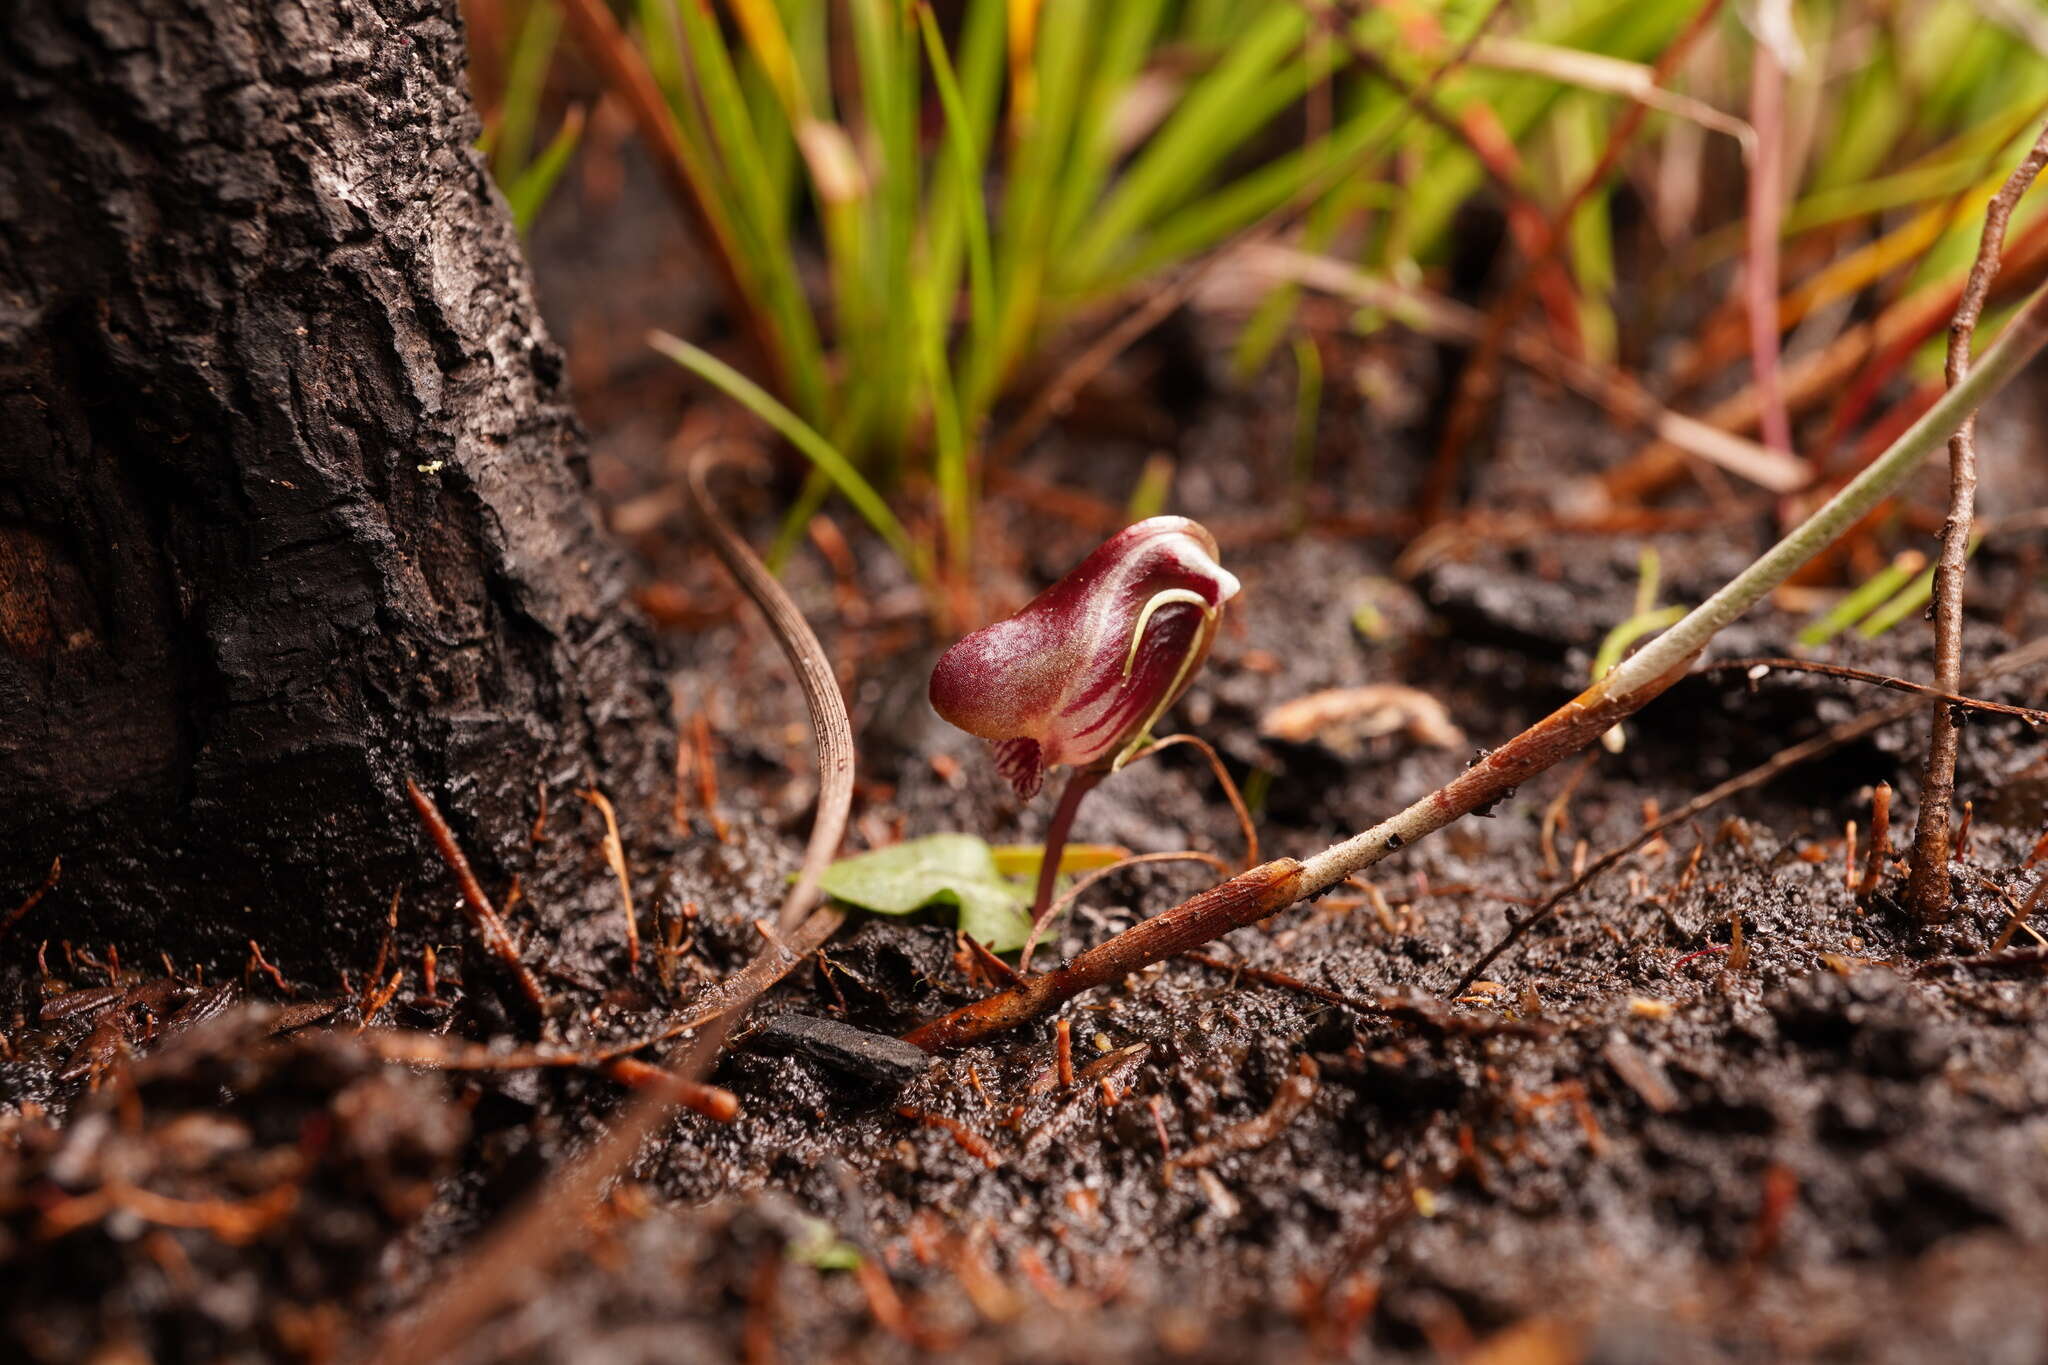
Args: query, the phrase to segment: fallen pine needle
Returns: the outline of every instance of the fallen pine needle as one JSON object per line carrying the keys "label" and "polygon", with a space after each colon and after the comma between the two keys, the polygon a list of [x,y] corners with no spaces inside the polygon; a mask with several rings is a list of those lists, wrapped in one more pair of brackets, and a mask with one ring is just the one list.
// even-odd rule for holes
{"label": "fallen pine needle", "polygon": [[600,812],[606,827],[603,847],[607,861],[619,884],[630,968],[637,969],[640,957],[640,942],[629,874],[613,806],[603,792],[594,787],[581,791],[581,797]]}

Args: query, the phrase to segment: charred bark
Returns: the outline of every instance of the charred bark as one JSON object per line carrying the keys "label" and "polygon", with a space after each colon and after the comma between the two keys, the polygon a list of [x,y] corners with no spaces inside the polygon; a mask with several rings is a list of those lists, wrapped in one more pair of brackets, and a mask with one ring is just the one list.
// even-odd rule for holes
{"label": "charred bark", "polygon": [[438,796],[480,866],[502,872],[526,865],[539,785],[565,820],[584,818],[572,789],[602,779],[626,815],[661,779],[665,703],[649,640],[624,600],[623,566],[586,501],[585,451],[508,217],[480,165],[454,0],[0,0],[0,917],[63,855],[62,881],[0,947],[17,962],[42,939],[244,955],[249,936],[297,964],[354,960],[381,931],[391,892],[406,883],[452,943],[451,897],[403,795],[408,774]]}

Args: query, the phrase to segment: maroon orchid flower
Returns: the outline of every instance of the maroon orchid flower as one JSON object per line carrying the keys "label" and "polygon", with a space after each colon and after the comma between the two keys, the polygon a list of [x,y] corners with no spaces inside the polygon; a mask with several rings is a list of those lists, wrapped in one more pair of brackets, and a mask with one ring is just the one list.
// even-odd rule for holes
{"label": "maroon orchid flower", "polygon": [[1025,800],[1036,794],[1048,769],[1074,768],[1048,832],[1034,919],[1044,912],[1074,809],[1086,791],[1146,745],[1153,726],[1188,687],[1213,641],[1223,605],[1239,590],[1238,580],[1219,565],[1215,537],[1193,520],[1162,515],[1121,530],[1018,612],[966,637],[946,651],[932,673],[929,696],[941,718],[992,743],[998,767]]}

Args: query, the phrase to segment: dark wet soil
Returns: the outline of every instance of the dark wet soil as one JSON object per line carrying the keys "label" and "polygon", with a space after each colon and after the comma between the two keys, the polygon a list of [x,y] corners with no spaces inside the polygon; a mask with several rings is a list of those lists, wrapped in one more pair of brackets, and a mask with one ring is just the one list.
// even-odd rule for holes
{"label": "dark wet soil", "polygon": [[[1398,1020],[1232,970],[1253,967],[1353,997],[1441,997],[1526,906],[1650,815],[1894,695],[1819,677],[1692,679],[1630,724],[1623,752],[1573,761],[1334,895],[1069,1005],[1077,1081],[1059,1082],[1050,1023],[941,1061],[905,1085],[743,1035],[716,1077],[743,1105],[731,1124],[685,1117],[595,1212],[592,1245],[550,1268],[467,1344],[470,1359],[1464,1359],[1489,1361],[2042,1360],[2048,1345],[2048,965],[2024,931],[2003,963],[1978,962],[2043,870],[2025,868],[2048,819],[2048,749],[2019,721],[1985,717],[1967,728],[1959,793],[1976,804],[1952,924],[1919,928],[1882,891],[1859,907],[1846,878],[1845,821],[1868,827],[1873,783],[1899,787],[1899,829],[1911,821],[1923,722],[1897,723],[1670,833],[1598,881],[1427,1023]],[[9,1007],[0,1083],[0,1342],[18,1360],[332,1358],[427,1302],[464,1248],[600,1128],[621,1091],[588,1069],[434,1070],[380,1061],[380,1030],[534,1041],[478,955],[450,943],[431,994],[415,965],[363,1034],[371,982],[201,982],[70,948]],[[1284,535],[1291,398],[1284,375],[1243,396],[1210,379],[1213,341],[1187,323],[1195,365],[1134,362],[1119,422],[1077,416],[1034,450],[985,518],[986,612],[1012,605],[1077,559],[1115,520],[1153,449],[1178,456],[1170,507],[1211,523],[1247,588],[1179,720],[1217,745],[1254,794],[1266,853],[1306,854],[1421,795],[1578,688],[1602,633],[1630,611],[1644,538],[1544,527],[1564,488],[1632,448],[1594,412],[1517,381],[1471,504],[1537,519],[1477,528],[1418,559],[1361,526],[1406,502],[1424,465],[1438,357],[1402,342],[1355,343],[1339,357],[1412,386],[1413,402],[1332,398],[1322,424],[1309,533]],[[649,563],[647,601],[670,625],[680,714],[709,720],[721,786],[673,857],[636,861],[644,931],[660,948],[630,973],[614,917],[520,923],[564,1002],[555,1042],[573,1048],[642,1035],[751,953],[799,848],[814,791],[801,703],[766,634],[664,512],[662,445],[691,390],[559,305],[597,438],[596,477]],[[975,744],[935,720],[921,698],[935,639],[899,574],[840,516],[857,564],[851,580],[808,551],[790,577],[842,672],[864,749],[854,844],[953,829],[1019,843],[1038,837],[1047,803],[1020,811]],[[981,991],[943,925],[856,919],[760,1007],[894,1033]],[[1131,768],[1090,798],[1078,837],[1144,851],[1245,852],[1208,769],[1183,748]],[[1396,733],[1287,744],[1260,735],[1271,707],[1322,688],[1399,683],[1443,702],[1464,744]],[[1657,535],[1666,601],[1696,601],[1763,543],[1772,508],[1698,501],[1690,528]],[[1199,864],[1133,868],[1084,898],[1057,949],[1071,953],[1203,887]],[[1971,655],[1988,659],[2048,626],[2022,558],[1986,551]],[[1921,627],[1829,656],[1918,678],[1930,671]],[[1771,608],[1718,644],[1717,657],[1786,653],[1803,615]],[[673,243],[629,243],[654,279],[637,298],[690,297]],[[735,491],[758,542],[788,486]],[[2048,487],[2037,442],[1986,464]],[[2001,700],[2043,704],[2040,674],[1987,687]],[[1986,431],[2036,432],[2023,406]]]}

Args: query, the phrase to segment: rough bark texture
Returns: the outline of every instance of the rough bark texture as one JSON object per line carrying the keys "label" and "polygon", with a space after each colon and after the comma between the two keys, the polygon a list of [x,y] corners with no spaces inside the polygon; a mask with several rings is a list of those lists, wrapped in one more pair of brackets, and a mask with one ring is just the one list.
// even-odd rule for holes
{"label": "rough bark texture", "polygon": [[623,602],[622,568],[585,499],[584,450],[508,219],[478,160],[454,0],[0,0],[0,917],[63,855],[62,882],[0,946],[16,962],[42,939],[224,952],[255,934],[273,954],[308,964],[374,943],[393,889],[410,884],[407,919],[448,925],[451,900],[402,792],[409,773],[436,795],[486,873],[524,865],[539,782],[564,820],[586,818],[571,789],[601,778],[626,816],[660,779],[664,703],[648,640]]}

